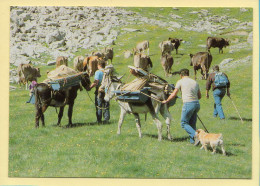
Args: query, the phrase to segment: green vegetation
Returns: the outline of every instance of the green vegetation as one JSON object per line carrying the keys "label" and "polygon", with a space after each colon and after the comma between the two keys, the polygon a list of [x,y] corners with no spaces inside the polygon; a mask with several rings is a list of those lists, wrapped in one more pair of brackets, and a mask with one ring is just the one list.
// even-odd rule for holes
{"label": "green vegetation", "polygon": [[[223,69],[228,75],[231,82],[231,96],[244,120],[242,125],[230,99],[226,97],[223,100],[223,107],[227,120],[224,122],[212,117],[213,109],[213,97],[211,92],[208,101],[205,96],[205,80],[201,80],[198,72],[198,81],[202,92],[201,109],[198,115],[211,133],[222,133],[224,137],[224,145],[228,156],[222,156],[220,150],[215,156],[189,144],[188,136],[180,125],[182,101],[178,100],[175,106],[169,108],[174,120],[171,125],[172,141],[167,140],[165,123],[160,115],[160,119],[163,123],[163,134],[164,140],[157,142],[157,130],[149,114],[146,122],[142,114],[141,119],[143,138],[139,139],[133,115],[127,116],[122,127],[122,133],[119,137],[116,133],[120,110],[118,105],[115,101],[111,101],[111,123],[103,125],[96,124],[95,108],[86,91],[78,92],[78,96],[75,102],[73,117],[74,128],[65,128],[68,122],[66,106],[62,122],[62,127],[56,127],[57,117],[55,108],[48,108],[45,113],[46,127],[34,128],[35,109],[33,105],[24,103],[29,99],[29,92],[21,88],[10,92],[9,155],[9,177],[98,177],[121,178],[246,178],[252,178],[252,63],[242,64],[235,68]],[[186,42],[181,44],[178,55],[174,54],[173,72],[185,68],[191,69],[191,77],[193,77],[193,69],[189,66],[190,60],[188,54],[206,50],[198,45],[206,45],[206,39],[209,35],[205,32],[186,31],[182,28],[172,32],[158,26],[143,24],[125,26],[129,28],[141,29],[142,32],[126,33],[118,36],[114,50],[115,55],[113,63],[119,75],[126,74],[122,80],[127,83],[129,75],[127,66],[133,64],[133,58],[125,59],[123,55],[124,50],[131,50],[141,40],[150,40],[150,52],[153,65],[152,72],[164,78],[164,73],[160,63],[160,52],[158,44],[169,37],[183,38]],[[157,19],[155,15],[167,16],[170,12],[183,17],[182,23],[197,19],[198,16],[187,12],[201,10],[194,8],[180,8],[178,12],[170,8],[162,8],[161,12],[153,8],[127,8],[145,16]],[[238,52],[230,53],[228,48],[224,48],[224,54],[218,54],[218,49],[214,47],[211,51],[213,58],[212,65],[218,64],[226,58],[234,58],[235,61],[252,55],[252,49],[242,49]],[[242,21],[252,21],[252,11],[240,13],[239,9],[217,9],[206,9],[214,15],[226,15]],[[51,70],[56,67],[44,66],[40,69],[42,76],[39,81],[45,80],[47,70]],[[230,40],[238,38],[241,43],[246,41],[247,36],[233,36],[227,36]],[[177,83],[179,75],[165,78],[169,83]],[[82,50],[76,55],[84,55],[92,51]],[[89,94],[94,101],[94,89]],[[203,128],[198,120],[196,128]],[[73,62],[69,61],[69,66],[73,67]]]}

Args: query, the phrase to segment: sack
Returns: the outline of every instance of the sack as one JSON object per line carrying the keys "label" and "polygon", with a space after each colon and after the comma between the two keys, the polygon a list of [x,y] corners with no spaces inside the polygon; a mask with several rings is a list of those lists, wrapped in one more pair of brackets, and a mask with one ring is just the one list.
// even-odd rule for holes
{"label": "sack", "polygon": [[219,72],[215,74],[215,82],[214,82],[216,87],[226,87],[228,83],[229,82],[227,77],[221,72]]}

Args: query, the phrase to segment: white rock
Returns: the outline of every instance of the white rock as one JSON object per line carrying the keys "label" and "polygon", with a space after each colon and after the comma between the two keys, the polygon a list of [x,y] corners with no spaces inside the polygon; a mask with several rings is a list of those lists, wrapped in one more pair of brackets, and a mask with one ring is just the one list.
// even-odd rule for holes
{"label": "white rock", "polygon": [[248,43],[252,45],[250,46],[253,46],[253,32],[254,31],[250,32],[248,37],[247,40]]}
{"label": "white rock", "polygon": [[48,61],[47,64],[47,66],[51,66],[56,65],[56,61]]}

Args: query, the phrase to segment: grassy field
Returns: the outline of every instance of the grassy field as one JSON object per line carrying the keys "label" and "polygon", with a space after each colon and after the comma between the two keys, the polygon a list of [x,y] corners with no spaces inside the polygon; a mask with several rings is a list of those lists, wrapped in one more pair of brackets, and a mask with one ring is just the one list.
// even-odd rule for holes
{"label": "grassy field", "polygon": [[[96,124],[95,108],[85,90],[79,93],[75,103],[73,117],[74,128],[68,128],[64,126],[68,124],[67,107],[61,123],[63,127],[56,127],[57,117],[55,108],[50,108],[45,112],[46,124],[45,128],[34,129],[35,110],[33,105],[24,103],[29,99],[28,92],[21,87],[10,93],[9,151],[9,177],[91,177],[128,178],[238,178],[250,179],[252,174],[252,62],[236,66],[235,68],[223,69],[228,75],[231,82],[231,96],[244,120],[242,124],[230,99],[226,97],[223,100],[223,107],[227,120],[224,122],[212,117],[213,109],[213,97],[211,91],[209,100],[205,96],[205,87],[206,81],[198,78],[198,82],[202,91],[201,108],[199,116],[210,132],[223,134],[227,156],[222,156],[220,150],[215,156],[189,144],[188,136],[180,125],[182,101],[178,100],[176,104],[169,109],[174,119],[171,126],[173,140],[169,141],[166,137],[166,125],[163,126],[163,141],[157,142],[157,130],[149,115],[146,122],[142,114],[141,119],[143,138],[139,139],[133,115],[128,115],[122,127],[122,135],[116,135],[119,113],[119,107],[115,100],[111,101],[111,123],[102,125]],[[178,55],[174,55],[174,61],[173,72],[188,67],[193,78],[193,69],[189,66],[190,60],[188,54],[206,50],[198,45],[205,45],[209,33],[188,31],[181,28],[172,32],[154,25],[142,24],[126,26],[148,31],[128,33],[123,34],[118,37],[114,49],[115,56],[113,63],[119,75],[125,74],[123,81],[128,82],[128,66],[133,64],[133,58],[125,59],[123,55],[124,50],[129,50],[134,47],[137,42],[146,39],[150,41],[150,52],[153,65],[152,72],[164,78],[164,73],[160,63],[160,52],[158,44],[169,37],[177,37],[188,41],[181,44]],[[252,56],[252,48],[246,48],[234,53],[229,53],[229,48],[224,48],[224,54],[218,54],[218,49],[210,49],[213,56],[212,66],[227,58],[242,59],[248,56]],[[208,9],[210,13],[218,15],[225,13],[231,17],[235,17],[241,21],[252,21],[252,11],[245,12],[241,17],[238,9],[231,9],[228,13],[223,9]],[[186,25],[188,21],[198,19],[195,15],[186,13],[200,9],[192,8],[184,8],[179,10],[178,14],[184,18],[181,22]],[[130,10],[138,12],[150,18],[159,12],[152,8],[129,8]],[[42,66],[41,70],[42,76],[39,81],[46,79],[46,70],[51,70],[55,67]],[[233,35],[227,37],[232,40],[238,38],[240,42],[246,42],[248,36],[239,36]],[[164,8],[158,13],[165,17],[174,10],[170,8]],[[176,84],[179,75],[165,78],[168,82]],[[82,50],[77,53],[83,55],[92,51]],[[94,100],[94,89],[88,93]],[[198,120],[196,128],[203,128]],[[72,67],[72,60],[68,65]],[[160,120],[164,123],[162,116]]]}

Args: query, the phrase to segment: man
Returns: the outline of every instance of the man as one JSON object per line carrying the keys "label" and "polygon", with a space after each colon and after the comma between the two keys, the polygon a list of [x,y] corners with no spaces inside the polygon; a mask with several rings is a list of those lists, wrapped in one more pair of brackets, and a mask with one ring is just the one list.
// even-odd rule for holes
{"label": "man", "polygon": [[175,98],[179,90],[181,90],[182,94],[183,105],[181,117],[181,126],[189,135],[190,139],[190,143],[195,143],[194,139],[196,128],[197,114],[200,109],[199,99],[201,98],[201,94],[200,90],[199,85],[196,81],[190,78],[189,77],[189,70],[187,69],[182,69],[180,72],[180,76],[181,78],[177,83],[175,88],[172,94],[169,96],[167,100],[163,101],[163,103],[168,103],[171,99]]}
{"label": "man", "polygon": [[215,117],[219,116],[221,120],[222,119],[225,119],[225,116],[223,111],[221,102],[224,96],[225,96],[226,90],[227,88],[227,96],[230,97],[230,93],[229,89],[230,87],[230,83],[226,74],[219,71],[219,66],[217,65],[213,67],[213,70],[214,72],[210,74],[207,80],[206,87],[206,97],[209,98],[209,91],[212,84],[213,95],[215,103],[214,104],[214,109],[213,116]]}
{"label": "man", "polygon": [[106,64],[107,63],[103,60],[99,61],[98,62],[98,70],[95,72],[94,81],[91,85],[90,88],[96,87],[95,96],[95,100],[96,112],[97,122],[100,123],[102,122],[102,109],[103,111],[103,115],[104,119],[103,123],[108,123],[110,118],[109,103],[110,102],[106,102],[104,99],[105,94],[104,91],[100,91],[99,88],[101,84],[103,77],[104,73],[104,69]]}

